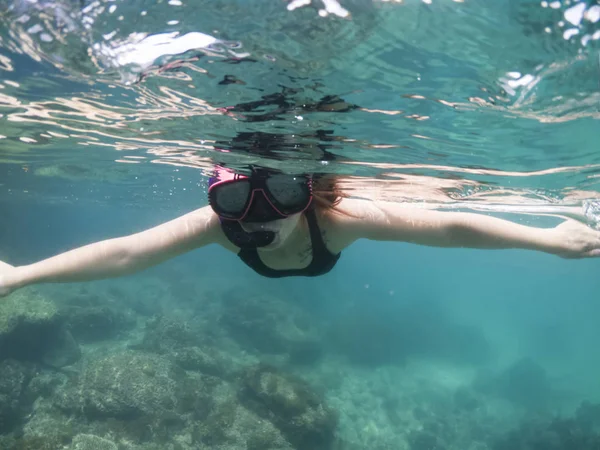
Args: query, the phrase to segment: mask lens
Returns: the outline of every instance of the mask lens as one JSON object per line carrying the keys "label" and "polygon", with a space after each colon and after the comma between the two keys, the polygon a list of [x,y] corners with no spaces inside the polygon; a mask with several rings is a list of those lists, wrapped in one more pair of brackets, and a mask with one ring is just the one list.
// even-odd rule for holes
{"label": "mask lens", "polygon": [[215,187],[214,190],[214,206],[219,210],[216,210],[217,214],[230,215],[240,215],[245,211],[250,195],[250,184],[249,180],[238,180],[234,182],[225,183]]}
{"label": "mask lens", "polygon": [[307,179],[305,177],[284,175],[277,174],[266,178],[266,186],[272,200],[281,211],[285,213],[293,213],[303,209],[308,205],[311,196]]}

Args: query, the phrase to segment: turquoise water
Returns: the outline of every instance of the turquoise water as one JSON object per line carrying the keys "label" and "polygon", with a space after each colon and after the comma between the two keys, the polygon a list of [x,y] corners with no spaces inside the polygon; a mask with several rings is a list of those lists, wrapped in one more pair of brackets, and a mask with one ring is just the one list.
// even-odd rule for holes
{"label": "turquoise water", "polygon": [[[348,176],[345,187],[354,197],[429,204],[432,208],[484,211],[528,225],[547,226],[558,220],[541,214],[549,208],[569,208],[570,213],[594,227],[598,222],[584,208],[599,198],[600,163],[600,5],[597,1],[553,2],[495,0],[367,1],[318,2],[293,9],[295,1],[68,1],[0,2],[0,260],[16,265],[27,264],[80,245],[142,230],[206,205],[206,179],[214,162],[240,167],[253,162],[290,171],[301,169]],[[136,275],[93,283],[33,286],[16,292],[0,303],[0,449],[406,449],[413,450],[600,449],[600,361],[596,349],[600,263],[596,260],[566,260],[535,252],[428,248],[405,244],[360,241],[345,251],[334,271],[316,279],[262,279],[222,249],[208,246]]]}

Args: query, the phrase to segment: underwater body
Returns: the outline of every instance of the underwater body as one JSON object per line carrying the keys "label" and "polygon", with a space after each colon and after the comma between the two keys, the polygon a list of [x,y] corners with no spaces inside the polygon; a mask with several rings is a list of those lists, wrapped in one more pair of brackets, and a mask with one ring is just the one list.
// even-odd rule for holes
{"label": "underwater body", "polygon": [[[216,163],[238,169],[254,164],[291,173],[337,173],[352,197],[491,215],[538,227],[551,227],[567,215],[596,228],[600,225],[600,9],[599,1],[459,0],[209,0],[60,0],[0,0],[0,261],[21,266],[88,243],[138,232],[207,205],[207,184]],[[190,252],[134,275],[94,282],[29,286],[0,300],[0,449],[335,450],[594,450],[600,444],[599,259],[572,260],[532,251],[451,249],[361,240],[345,250],[335,268],[324,276],[266,279],[239,262],[237,256],[213,245]]]}

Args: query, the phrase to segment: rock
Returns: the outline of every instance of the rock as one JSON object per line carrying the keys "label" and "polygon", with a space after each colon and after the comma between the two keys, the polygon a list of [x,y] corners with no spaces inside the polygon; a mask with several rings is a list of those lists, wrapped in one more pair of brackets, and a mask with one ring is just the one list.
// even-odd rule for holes
{"label": "rock", "polygon": [[587,401],[583,401],[576,411],[576,419],[580,426],[587,431],[591,431],[600,434],[600,404],[593,404]]}
{"label": "rock", "polygon": [[71,364],[77,361],[80,357],[79,347],[70,334],[65,328],[53,302],[27,291],[15,293],[0,303],[0,360],[10,358],[22,361],[40,362],[56,368]]}
{"label": "rock", "polygon": [[76,339],[82,342],[92,342],[100,340],[112,338],[122,332],[131,328],[135,325],[135,320],[128,312],[116,310],[116,308],[105,305],[99,305],[97,306],[72,306],[65,309],[60,313],[64,316],[70,331]]}
{"label": "rock", "polygon": [[12,358],[22,360],[40,361],[44,355],[55,342],[61,331],[61,325],[55,304],[27,290],[17,292],[0,303],[0,359]]}
{"label": "rock", "polygon": [[35,374],[31,379],[27,387],[26,396],[32,402],[41,397],[46,398],[51,396],[57,387],[68,381],[68,376],[64,373],[53,370],[42,370]]}
{"label": "rock", "polygon": [[196,421],[192,435],[193,443],[202,446],[199,448],[224,448],[254,450],[290,450],[294,449],[272,422],[265,420],[253,412],[247,409],[235,401],[231,399],[217,406],[207,418]]}
{"label": "rock", "polygon": [[117,445],[111,441],[99,437],[94,435],[88,434],[78,434],[73,440],[71,444],[68,448],[70,450],[118,450]]}
{"label": "rock", "polygon": [[0,434],[0,449],[17,449],[16,443],[14,437],[10,435],[4,435]]}
{"label": "rock", "polygon": [[48,403],[44,403],[41,408],[36,408],[32,415],[23,426],[16,443],[15,450],[52,450],[65,449],[77,433],[76,429],[77,425],[69,418],[48,407]]}
{"label": "rock", "polygon": [[268,419],[280,429],[288,441],[299,448],[316,450],[333,448],[335,431],[337,426],[337,416],[311,388],[307,383],[283,373],[277,369],[263,364],[248,368],[242,376],[242,385],[239,395],[240,401],[259,415]]}
{"label": "rock", "polygon": [[484,401],[481,397],[476,391],[469,389],[465,387],[460,387],[454,392],[453,401],[454,406],[457,411],[461,411],[470,412],[475,411],[485,405]]}
{"label": "rock", "polygon": [[61,399],[61,407],[73,411],[84,411],[87,418],[109,417],[129,419],[145,415],[154,415],[177,410],[177,400],[182,396],[177,387],[186,374],[178,372],[176,366],[167,358],[157,355],[127,351],[90,361],[85,367],[78,381],[78,388],[64,392],[65,396]]}
{"label": "rock", "polygon": [[334,350],[348,358],[351,363],[372,366],[391,364],[405,364],[410,358],[427,358],[442,359],[461,364],[481,364],[489,359],[491,352],[491,347],[480,329],[455,323],[448,313],[438,304],[431,302],[407,300],[399,302],[383,298],[375,302],[356,302],[348,306],[347,310],[339,314],[331,329],[330,341]]}
{"label": "rock", "polygon": [[500,377],[500,391],[503,396],[516,403],[524,406],[533,408],[540,407],[545,407],[550,397],[551,389],[546,370],[531,358],[523,358],[511,365]]}
{"label": "rock", "polygon": [[173,353],[174,361],[181,367],[186,370],[198,371],[210,375],[222,378],[228,378],[229,372],[225,359],[213,348],[185,347]]}
{"label": "rock", "polygon": [[313,363],[320,358],[322,351],[320,331],[315,325],[315,319],[293,304],[285,302],[275,297],[264,295],[257,297],[245,297],[231,292],[224,303],[224,310],[219,322],[227,328],[230,336],[234,339],[244,348],[262,353],[275,354],[288,354],[291,363],[309,364]]}
{"label": "rock", "polygon": [[158,353],[170,353],[179,348],[185,347],[189,347],[201,344],[198,330],[194,330],[192,326],[188,323],[179,321],[173,318],[165,316],[155,316],[146,323],[144,338],[138,348]]}
{"label": "rock", "polygon": [[0,362],[0,434],[4,434],[10,432],[22,419],[27,409],[30,405],[30,402],[25,401],[23,393],[24,393],[31,377],[32,368],[21,362],[14,360],[5,360]]}
{"label": "rock", "polygon": [[188,373],[174,363],[169,356],[128,350],[85,361],[81,373],[70,381],[56,388],[50,399],[53,407],[60,413],[71,418],[73,423],[95,423],[94,433],[104,437],[109,433],[122,439],[149,446],[153,444],[163,448],[172,441],[173,436],[180,434],[189,422],[202,421],[211,413],[214,405],[214,390],[226,383],[218,378],[194,372]]}
{"label": "rock", "polygon": [[446,447],[438,436],[435,435],[426,431],[417,431],[419,432],[414,432],[409,435],[410,450],[445,450]]}
{"label": "rock", "polygon": [[550,401],[554,398],[555,392],[552,388],[545,369],[531,358],[523,358],[516,361],[498,374],[482,372],[473,383],[474,388],[482,393],[494,395],[507,400],[518,406],[531,410],[543,411],[548,406]]}
{"label": "rock", "polygon": [[54,342],[50,342],[46,352],[44,354],[41,359],[44,364],[56,368],[61,368],[73,364],[79,360],[81,356],[81,351],[77,343],[70,332],[66,327],[60,327],[52,337]]}
{"label": "rock", "polygon": [[[524,420],[518,427],[491,442],[490,449],[495,450],[518,450],[533,449],[556,450],[587,450],[600,448],[600,427],[597,421],[591,425],[585,416],[590,412],[590,404],[583,403],[579,408],[574,417],[565,417],[551,416],[545,419],[536,416],[535,420],[529,419]],[[597,420],[597,412],[593,412],[592,416]],[[600,409],[600,406],[596,405],[595,409]]]}

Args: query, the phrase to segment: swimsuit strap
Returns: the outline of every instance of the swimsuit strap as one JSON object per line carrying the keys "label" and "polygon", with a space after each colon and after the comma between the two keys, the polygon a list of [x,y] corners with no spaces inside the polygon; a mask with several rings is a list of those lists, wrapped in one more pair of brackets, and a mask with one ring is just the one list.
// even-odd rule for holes
{"label": "swimsuit strap", "polygon": [[266,277],[277,278],[292,276],[316,276],[324,274],[330,271],[335,265],[342,253],[333,254],[327,249],[320,230],[318,224],[314,207],[311,207],[304,212],[309,226],[309,234],[311,239],[312,253],[312,257],[311,261],[307,267],[300,269],[277,270],[269,267],[261,260],[256,248],[242,248],[238,254],[241,260],[256,272]]}
{"label": "swimsuit strap", "polygon": [[318,224],[314,207],[309,207],[305,212],[305,216],[307,220],[309,227],[309,232],[311,241],[312,251],[312,258],[311,262],[308,267],[313,264],[313,261],[317,260],[324,253],[330,253],[326,246],[320,229]]}

